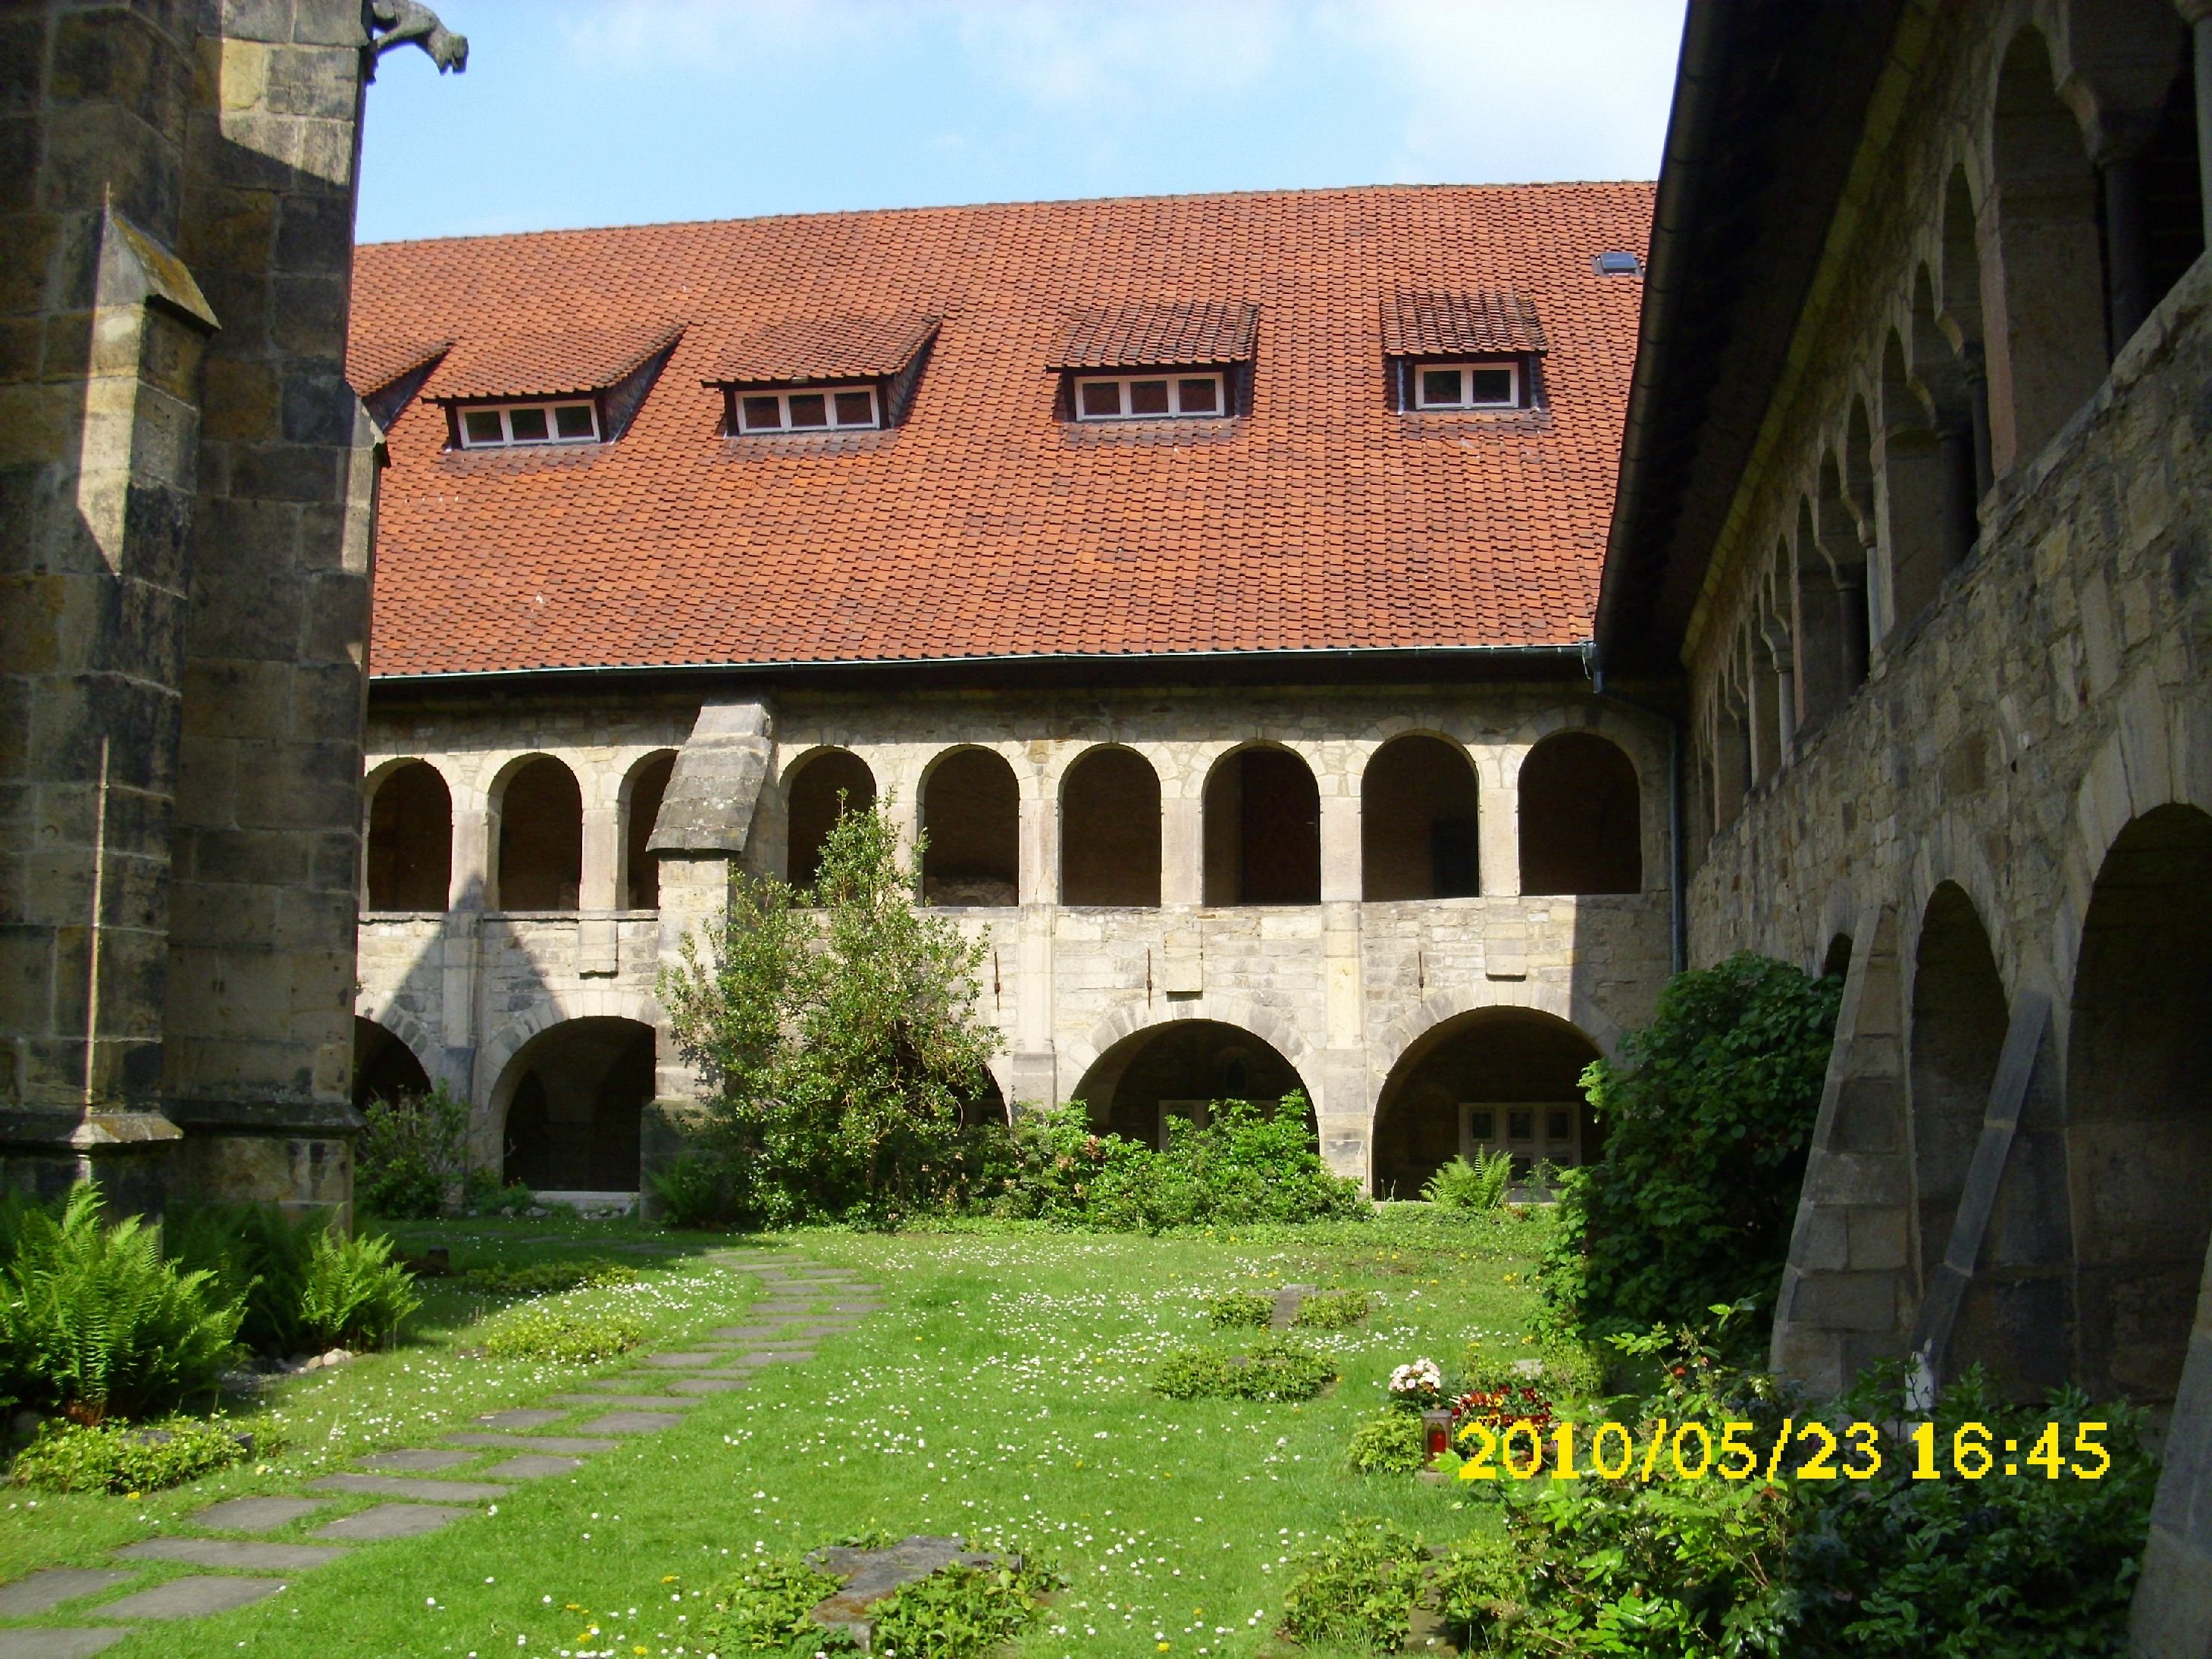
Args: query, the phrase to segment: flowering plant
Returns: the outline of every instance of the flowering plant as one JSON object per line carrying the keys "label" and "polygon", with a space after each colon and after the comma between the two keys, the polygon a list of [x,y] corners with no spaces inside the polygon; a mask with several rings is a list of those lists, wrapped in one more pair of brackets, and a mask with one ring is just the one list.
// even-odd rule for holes
{"label": "flowering plant", "polygon": [[1442,1405],[1443,1398],[1443,1376],[1436,1361],[1425,1358],[1395,1368],[1389,1379],[1388,1390],[1392,1405],[1424,1411]]}
{"label": "flowering plant", "polygon": [[[1534,1455],[1540,1468],[1545,1439],[1556,1422],[1553,1402],[1540,1389],[1525,1382],[1468,1391],[1452,1401],[1453,1422],[1452,1437],[1455,1445],[1471,1446],[1480,1438],[1470,1431],[1478,1425],[1489,1431],[1499,1445],[1505,1445],[1508,1431],[1524,1426],[1529,1432]],[[1513,1443],[1517,1450],[1522,1443],[1516,1435]]]}

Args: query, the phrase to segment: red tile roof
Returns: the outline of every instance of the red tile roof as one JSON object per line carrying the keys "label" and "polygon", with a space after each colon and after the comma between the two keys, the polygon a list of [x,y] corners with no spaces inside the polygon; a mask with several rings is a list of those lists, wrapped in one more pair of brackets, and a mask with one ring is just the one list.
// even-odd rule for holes
{"label": "red tile roof", "polygon": [[1492,354],[1543,354],[1549,349],[1534,306],[1520,294],[1492,290],[1468,295],[1397,292],[1384,301],[1382,309],[1382,350],[1390,356],[1431,357]]}
{"label": "red tile roof", "polygon": [[939,318],[909,313],[897,316],[800,319],[772,324],[745,335],[703,378],[709,384],[781,384],[803,381],[872,379],[898,374],[938,329]]}
{"label": "red tile roof", "polygon": [[1255,355],[1259,313],[1254,305],[1186,302],[1172,304],[1142,304],[1085,308],[1065,318],[1045,362],[1054,370],[1218,365],[1246,362]]}
{"label": "red tile roof", "polygon": [[[536,342],[649,337],[679,318],[690,325],[623,438],[604,447],[446,453],[444,422],[417,408],[394,423],[381,488],[371,665],[379,677],[568,667],[1573,644],[1588,634],[1608,517],[1642,284],[1595,275],[1594,251],[1644,247],[1652,190],[1641,183],[1502,187],[1394,187],[851,213],[362,246],[356,266],[354,338],[364,361],[400,339],[456,338],[423,393],[602,377],[621,353],[592,355],[591,374],[469,370],[555,350]],[[1080,427],[1056,419],[1053,349],[1072,314],[1107,307],[1256,307],[1251,410],[1232,420]],[[750,439],[718,436],[720,396],[701,385],[769,326],[901,314],[945,319],[903,425],[885,432]],[[1380,315],[1395,295],[1498,291],[1526,296],[1548,335],[1542,410],[1506,415],[1409,415],[1389,408]]]}
{"label": "red tile roof", "polygon": [[356,331],[349,340],[345,370],[348,384],[363,398],[384,388],[448,349],[453,343],[450,337],[426,341],[399,333],[380,337],[365,337]]}
{"label": "red tile roof", "polygon": [[426,386],[424,396],[431,400],[562,396],[602,391],[611,387],[667,347],[681,334],[680,325],[622,319],[517,330],[499,325],[503,319],[489,318],[455,331],[458,342]]}

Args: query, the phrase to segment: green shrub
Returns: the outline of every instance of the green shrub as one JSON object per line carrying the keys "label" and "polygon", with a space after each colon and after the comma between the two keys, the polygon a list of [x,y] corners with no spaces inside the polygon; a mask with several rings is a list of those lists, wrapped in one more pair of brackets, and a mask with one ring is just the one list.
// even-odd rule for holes
{"label": "green shrub", "polygon": [[537,1205],[537,1195],[529,1187],[519,1182],[502,1184],[498,1176],[486,1168],[469,1170],[464,1178],[462,1191],[462,1208],[469,1214],[522,1215]]}
{"label": "green shrub", "polygon": [[7,1266],[0,1315],[0,1353],[6,1355],[7,1394],[36,1407],[59,1406],[81,1422],[95,1423],[110,1415],[133,1418],[171,1409],[195,1396],[212,1395],[234,1350],[243,1310],[204,1271],[182,1271],[162,1257],[160,1231],[132,1216],[103,1224],[97,1187],[87,1182],[71,1188],[58,1216],[43,1208],[26,1208],[13,1217],[16,1249]]}
{"label": "green shrub", "polygon": [[1149,1382],[1152,1391],[1171,1400],[1191,1400],[1229,1397],[1230,1356],[1218,1349],[1184,1349],[1169,1353],[1154,1366]]}
{"label": "green shrub", "polygon": [[710,1589],[706,1597],[711,1609],[696,1623],[694,1645],[702,1652],[735,1655],[788,1655],[801,1659],[817,1651],[850,1651],[849,1643],[841,1648],[830,1641],[830,1632],[810,1618],[811,1609],[840,1588],[840,1580],[788,1555],[755,1559],[737,1575]]}
{"label": "green shrub", "polygon": [[[1653,1022],[1624,1040],[1617,1060],[1593,1061],[1582,1082],[1607,1133],[1601,1159],[1561,1178],[1558,1219],[1542,1266],[1541,1287],[1553,1319],[1568,1330],[1594,1334],[1641,1329],[1692,1309],[1771,1296],[1781,1276],[1840,996],[1838,981],[1812,979],[1781,963],[1742,953],[1713,968],[1675,975],[1662,991]],[[1764,1334],[1749,1320],[1736,1329],[1748,1347],[1764,1346]]]}
{"label": "green shrub", "polygon": [[[1549,1335],[1539,1345],[1498,1346],[1479,1339],[1466,1345],[1461,1365],[1464,1389],[1489,1392],[1537,1380],[1554,1396],[1592,1397],[1603,1390],[1607,1364],[1603,1355],[1591,1346],[1557,1335]],[[1535,1361],[1535,1373],[1522,1368]]]}
{"label": "green shrub", "polygon": [[498,1316],[485,1330],[485,1350],[495,1358],[533,1359],[568,1364],[586,1364],[614,1358],[637,1346],[644,1338],[642,1322],[627,1314],[572,1306],[549,1300],[525,1304]]}
{"label": "green shrub", "polygon": [[1364,1321],[1370,1311],[1370,1299],[1364,1291],[1354,1290],[1316,1294],[1303,1299],[1291,1322],[1295,1328],[1328,1330],[1351,1328]]}
{"label": "green shrub", "polygon": [[1041,1593],[1057,1581],[1026,1563],[1024,1571],[955,1565],[906,1584],[872,1607],[871,1650],[908,1659],[981,1659],[1018,1634],[1034,1618]]}
{"label": "green shrub", "polygon": [[343,1345],[349,1348],[380,1348],[396,1344],[406,1323],[422,1306],[410,1274],[392,1258],[392,1241],[382,1236],[347,1237],[334,1226],[317,1232],[299,1287],[298,1320],[310,1346]]}
{"label": "green shrub", "polygon": [[1512,1155],[1502,1150],[1492,1153],[1478,1148],[1474,1161],[1458,1156],[1442,1166],[1423,1188],[1423,1197],[1442,1208],[1483,1211],[1497,1208],[1503,1201],[1512,1175]]}
{"label": "green shrub", "polygon": [[205,1270],[244,1310],[239,1336],[262,1355],[281,1357],[342,1344],[349,1347],[379,1347],[394,1342],[420,1304],[408,1271],[392,1259],[392,1242],[380,1236],[345,1237],[333,1216],[289,1216],[276,1205],[204,1204],[178,1210],[163,1229],[169,1256],[185,1268]]}
{"label": "green shrub", "polygon": [[680,1153],[666,1169],[647,1176],[648,1184],[659,1204],[661,1219],[671,1227],[703,1230],[726,1222],[733,1215],[732,1182],[727,1159],[694,1147]]}
{"label": "green shrub", "polygon": [[1149,1382],[1153,1391],[1171,1399],[1229,1398],[1272,1401],[1300,1401],[1316,1396],[1337,1379],[1334,1367],[1322,1356],[1295,1344],[1279,1340],[1261,1343],[1248,1353],[1236,1354],[1216,1349],[1188,1349],[1169,1353],[1155,1366]]}
{"label": "green shrub", "polygon": [[18,1483],[51,1492],[106,1492],[118,1494],[149,1492],[173,1486],[255,1455],[254,1440],[226,1421],[178,1419],[137,1428],[112,1423],[94,1426],[49,1422],[15,1460],[11,1476]]}
{"label": "green shrub", "polygon": [[1385,1521],[1354,1518],[1295,1560],[1285,1594],[1284,1633],[1305,1645],[1332,1644],[1382,1653],[1396,1653],[1408,1638],[1412,1612],[1422,1590],[1427,1551],[1419,1537]]}
{"label": "green shrub", "polygon": [[367,1212],[397,1218],[434,1218],[461,1194],[466,1167],[468,1104],[448,1093],[441,1082],[427,1095],[404,1095],[390,1101],[372,1098],[362,1109],[366,1123],[355,1145],[355,1197]]}
{"label": "green shrub", "polygon": [[1408,1474],[1427,1466],[1426,1430],[1419,1414],[1387,1407],[1362,1422],[1353,1432],[1346,1459],[1350,1468],[1359,1474]]}
{"label": "green shrub", "polygon": [[461,1277],[468,1288],[491,1295],[517,1297],[540,1297],[586,1288],[639,1282],[641,1275],[637,1268],[600,1257],[481,1266],[468,1269]]}
{"label": "green shrub", "polygon": [[1210,1322],[1218,1328],[1253,1328],[1267,1327],[1273,1315],[1273,1297],[1261,1292],[1231,1291],[1208,1297],[1207,1309]]}

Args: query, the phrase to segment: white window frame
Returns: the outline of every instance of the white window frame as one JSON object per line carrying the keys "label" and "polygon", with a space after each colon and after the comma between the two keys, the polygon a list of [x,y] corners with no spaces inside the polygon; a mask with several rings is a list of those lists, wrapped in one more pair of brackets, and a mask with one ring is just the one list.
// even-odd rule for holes
{"label": "white window frame", "polygon": [[[816,386],[777,389],[755,388],[733,389],[732,416],[738,435],[809,435],[841,432],[881,429],[883,407],[879,389],[872,383]],[[828,422],[822,426],[794,427],[790,422],[789,399],[794,396],[822,396],[824,399]],[[870,399],[871,417],[865,422],[839,422],[836,404],[839,395],[865,392]],[[781,423],[774,427],[749,425],[744,407],[749,398],[775,398]]]}
{"label": "white window frame", "polygon": [[[1079,422],[1099,422],[1173,419],[1218,419],[1228,417],[1225,376],[1216,370],[1182,371],[1166,370],[1110,375],[1085,375],[1075,378],[1073,397],[1073,417]],[[1169,385],[1170,409],[1164,412],[1127,413],[1131,400],[1127,388],[1134,382],[1164,380]],[[1122,412],[1109,415],[1085,412],[1084,401],[1085,388],[1102,384],[1117,386],[1117,403]],[[1211,380],[1215,391],[1212,408],[1187,411],[1182,409],[1182,382],[1188,380]]]}
{"label": "white window frame", "polygon": [[[1460,1155],[1471,1159],[1477,1149],[1492,1153],[1503,1150],[1510,1152],[1516,1159],[1516,1173],[1547,1159],[1560,1168],[1579,1165],[1583,1160],[1580,1110],[1571,1102],[1463,1102],[1460,1103]],[[1568,1133],[1564,1139],[1549,1134],[1548,1114],[1566,1112]],[[1511,1135],[1511,1113],[1530,1113],[1530,1133],[1525,1137]],[[1491,1114],[1491,1133],[1486,1136],[1476,1133],[1478,1114]]]}
{"label": "white window frame", "polygon": [[[1413,384],[1413,407],[1419,411],[1478,411],[1519,409],[1522,405],[1522,366],[1517,358],[1465,361],[1415,360],[1412,365]],[[1511,392],[1505,401],[1472,402],[1472,373],[1479,371],[1506,371],[1511,378]],[[1457,371],[1462,397],[1455,402],[1431,402],[1426,396],[1426,374],[1446,371]]]}
{"label": "white window frame", "polygon": [[[601,442],[599,410],[595,399],[534,400],[495,405],[465,404],[457,410],[457,427],[461,447],[470,450],[517,447],[544,447]],[[511,417],[515,411],[538,410],[545,415],[548,434],[545,438],[515,439]],[[583,408],[591,413],[592,432],[586,436],[564,436],[558,434],[557,410]],[[477,439],[469,434],[469,416],[489,413],[499,416],[501,436],[496,439]]]}

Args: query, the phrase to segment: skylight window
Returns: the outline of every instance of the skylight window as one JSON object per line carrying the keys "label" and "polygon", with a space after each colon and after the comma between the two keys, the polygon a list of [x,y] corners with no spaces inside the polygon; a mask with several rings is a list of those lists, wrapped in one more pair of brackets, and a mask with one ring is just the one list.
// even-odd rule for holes
{"label": "skylight window", "polygon": [[462,447],[468,449],[597,442],[601,438],[597,404],[590,401],[464,407],[459,412],[459,430]]}
{"label": "skylight window", "polygon": [[1079,377],[1075,381],[1075,412],[1077,419],[1085,422],[1171,418],[1218,417],[1226,413],[1223,376],[1218,372],[1191,374]]}
{"label": "skylight window", "polygon": [[1603,276],[1639,276],[1642,272],[1642,263],[1636,252],[1623,251],[1607,251],[1595,255],[1594,264],[1597,274]]}
{"label": "skylight window", "polygon": [[1423,363],[1417,366],[1414,375],[1415,408],[1425,410],[1515,409],[1520,407],[1521,367],[1517,362],[1462,363]]}
{"label": "skylight window", "polygon": [[881,426],[881,407],[874,385],[801,390],[746,392],[737,398],[738,429],[744,434],[869,429]]}

